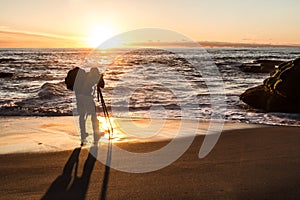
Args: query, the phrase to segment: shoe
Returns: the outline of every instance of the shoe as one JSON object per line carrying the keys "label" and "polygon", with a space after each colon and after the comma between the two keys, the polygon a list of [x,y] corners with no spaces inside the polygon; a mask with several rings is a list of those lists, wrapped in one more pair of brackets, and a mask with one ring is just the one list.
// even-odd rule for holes
{"label": "shoe", "polygon": [[82,143],[80,145],[81,147],[86,145],[87,143],[87,141],[85,140],[80,142]]}
{"label": "shoe", "polygon": [[81,134],[81,146],[85,145],[86,143],[86,138],[90,135],[88,133],[84,133],[83,136]]}

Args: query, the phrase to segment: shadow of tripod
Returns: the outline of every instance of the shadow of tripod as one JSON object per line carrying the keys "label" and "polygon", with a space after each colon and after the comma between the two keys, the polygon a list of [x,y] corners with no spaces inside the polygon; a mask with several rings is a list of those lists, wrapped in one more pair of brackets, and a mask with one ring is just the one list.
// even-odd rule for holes
{"label": "shadow of tripod", "polygon": [[102,186],[101,190],[100,197],[101,200],[105,200],[106,198],[106,194],[109,180],[110,170],[111,161],[112,153],[112,144],[111,140],[109,140],[107,152],[106,162],[104,174]]}

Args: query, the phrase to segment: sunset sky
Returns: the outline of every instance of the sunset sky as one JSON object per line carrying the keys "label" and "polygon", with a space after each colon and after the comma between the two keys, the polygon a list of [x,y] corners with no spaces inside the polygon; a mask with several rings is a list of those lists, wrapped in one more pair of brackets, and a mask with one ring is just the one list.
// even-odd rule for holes
{"label": "sunset sky", "polygon": [[228,0],[162,0],[158,1],[154,0],[105,0],[0,0],[0,48],[13,47],[91,47],[117,34],[139,28],[154,27],[173,30],[182,34],[196,41],[211,42],[286,45],[300,45],[300,16],[299,12],[300,4],[299,0]]}

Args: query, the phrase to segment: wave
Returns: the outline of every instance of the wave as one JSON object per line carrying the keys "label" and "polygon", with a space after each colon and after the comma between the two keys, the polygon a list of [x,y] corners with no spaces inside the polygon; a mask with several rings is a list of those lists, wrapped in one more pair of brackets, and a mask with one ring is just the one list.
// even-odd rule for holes
{"label": "wave", "polygon": [[39,88],[36,94],[33,94],[27,98],[18,101],[10,100],[5,100],[0,103],[0,115],[5,116],[10,116],[14,115],[21,116],[57,116],[72,115],[73,106],[72,92],[67,90],[64,82],[52,83],[46,82]]}
{"label": "wave", "polygon": [[0,107],[0,115],[3,116],[72,116],[72,111],[68,111],[56,109],[49,109],[34,107],[28,107],[16,106],[13,106],[9,107]]}
{"label": "wave", "polygon": [[[133,117],[144,116],[149,117],[149,111],[152,117],[158,117],[165,114],[169,117],[180,117],[181,110],[175,97],[167,88],[179,88],[179,95],[184,98],[179,104],[188,110],[188,116],[209,119],[212,112],[218,112],[225,103],[227,107],[225,119],[251,123],[259,123],[300,126],[299,115],[278,114],[264,113],[260,111],[250,110],[239,101],[239,95],[248,88],[261,82],[265,78],[265,74],[254,74],[241,72],[238,67],[243,63],[253,63],[258,59],[273,60],[289,60],[300,55],[300,49],[280,49],[270,48],[268,49],[209,49],[208,51],[216,64],[222,76],[226,92],[226,99],[224,104],[212,108],[210,100],[211,96],[203,78],[184,57],[188,57],[192,62],[202,58],[201,55],[196,55],[192,49],[184,49],[175,54],[164,50],[148,49],[136,50],[126,54],[121,50],[116,50],[101,54],[101,65],[107,68],[105,75],[106,86],[103,93],[108,109],[113,106],[114,115],[127,116],[129,111]],[[82,49],[1,49],[0,53],[0,89],[1,93],[0,104],[0,115],[52,116],[72,115],[74,96],[72,92],[67,90],[62,81],[68,70],[76,66],[81,66],[90,50]],[[128,103],[129,108],[123,107],[124,96],[120,95],[120,99],[111,99],[112,92],[118,86],[120,93],[125,95],[129,87],[138,88]],[[168,71],[181,74],[194,90],[186,90],[179,86],[182,82],[173,76],[169,78]],[[218,101],[218,95],[224,95],[215,93],[213,97]],[[121,84],[125,76],[130,80]],[[218,86],[218,81],[214,81],[212,87]],[[113,62],[115,55],[120,55]],[[155,87],[154,83],[163,84]],[[191,99],[198,100],[191,103]],[[101,106],[97,111],[101,113]]]}
{"label": "wave", "polygon": [[0,78],[5,79],[17,80],[26,81],[31,81],[48,80],[61,80],[61,77],[59,77],[47,74],[42,74],[38,75],[34,74],[29,75],[23,74],[18,74],[11,72],[0,72]]}
{"label": "wave", "polygon": [[12,58],[0,58],[0,62],[1,64],[4,63],[8,63],[16,61],[16,59]]}
{"label": "wave", "polygon": [[66,87],[64,82],[54,83],[45,82],[41,87],[38,93],[38,96],[41,98],[46,99],[50,99],[58,97],[64,97],[69,95],[69,92],[64,88]]}

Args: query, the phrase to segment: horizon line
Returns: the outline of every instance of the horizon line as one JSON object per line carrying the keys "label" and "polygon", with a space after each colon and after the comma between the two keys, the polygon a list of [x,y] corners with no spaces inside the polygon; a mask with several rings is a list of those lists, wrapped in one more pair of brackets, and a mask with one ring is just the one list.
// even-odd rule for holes
{"label": "horizon line", "polygon": [[[248,43],[230,42],[208,41],[197,41],[197,43],[201,46],[199,47],[208,48],[300,48],[300,44],[278,44],[256,43]],[[146,47],[167,47],[172,48],[170,47],[177,48],[195,48],[195,43],[191,44],[192,43],[174,42],[142,42],[140,43],[129,43],[124,46],[119,48]],[[1,47],[0,45],[0,49],[57,49],[95,49],[98,47],[90,47],[86,46],[78,47],[63,47],[58,45],[57,47],[24,47]],[[110,48],[113,49],[115,48]]]}

